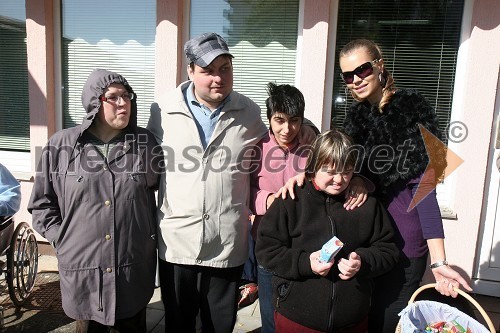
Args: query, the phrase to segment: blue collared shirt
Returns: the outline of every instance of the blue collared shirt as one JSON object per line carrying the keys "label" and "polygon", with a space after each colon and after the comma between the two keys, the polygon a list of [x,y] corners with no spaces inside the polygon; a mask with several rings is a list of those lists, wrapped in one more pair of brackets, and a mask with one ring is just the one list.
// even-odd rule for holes
{"label": "blue collared shirt", "polygon": [[194,87],[194,83],[192,82],[185,91],[183,91],[185,101],[189,108],[194,118],[198,130],[202,145],[205,150],[211,138],[222,110],[224,106],[230,99],[230,95],[213,111],[204,105],[197,101],[193,91]]}
{"label": "blue collared shirt", "polygon": [[0,164],[0,216],[10,216],[15,214],[19,210],[20,206],[21,197],[20,188],[20,184],[9,171],[6,167]]}

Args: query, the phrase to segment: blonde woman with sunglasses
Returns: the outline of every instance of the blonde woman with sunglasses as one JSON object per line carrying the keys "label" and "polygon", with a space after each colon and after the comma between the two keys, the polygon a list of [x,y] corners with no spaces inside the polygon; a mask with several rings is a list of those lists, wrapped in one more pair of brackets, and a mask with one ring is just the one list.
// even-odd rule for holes
{"label": "blonde woman with sunglasses", "polygon": [[[432,169],[426,171],[429,159],[421,132],[421,126],[439,138],[438,122],[434,110],[428,102],[418,91],[410,89],[397,89],[393,78],[385,66],[384,60],[380,47],[372,41],[364,39],[350,41],[340,52],[339,57],[341,76],[355,101],[346,115],[344,127],[355,143],[364,146],[362,173],[370,178],[377,186],[376,195],[381,199],[393,219],[396,232],[396,242],[400,250],[400,259],[398,265],[390,272],[377,278],[370,317],[369,332],[394,332],[398,321],[398,313],[406,306],[411,295],[418,287],[427,267],[428,256],[430,256],[430,268],[437,282],[437,290],[444,295],[456,297],[457,293],[452,289],[461,285],[468,290],[472,290],[464,278],[447,263],[444,245],[444,231],[436,197],[435,186],[446,165],[446,151],[432,146],[433,160]],[[415,196],[418,187],[426,190],[427,197]],[[414,197],[420,201],[414,207],[411,202]]]}

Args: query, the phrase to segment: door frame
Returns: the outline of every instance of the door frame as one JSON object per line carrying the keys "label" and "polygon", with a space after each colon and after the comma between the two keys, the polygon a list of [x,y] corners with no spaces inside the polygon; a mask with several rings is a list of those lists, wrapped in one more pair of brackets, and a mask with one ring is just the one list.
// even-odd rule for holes
{"label": "door frame", "polygon": [[492,296],[500,297],[500,255],[496,256],[496,267],[491,265],[491,258],[493,254],[500,254],[500,240],[494,244],[495,238],[500,239],[500,165],[497,165],[497,158],[500,158],[500,121],[499,117],[500,101],[500,73],[497,82],[497,92],[495,104],[493,123],[490,140],[491,145],[488,154],[488,161],[481,216],[480,230],[477,244],[475,269],[472,279],[473,288],[476,293]]}

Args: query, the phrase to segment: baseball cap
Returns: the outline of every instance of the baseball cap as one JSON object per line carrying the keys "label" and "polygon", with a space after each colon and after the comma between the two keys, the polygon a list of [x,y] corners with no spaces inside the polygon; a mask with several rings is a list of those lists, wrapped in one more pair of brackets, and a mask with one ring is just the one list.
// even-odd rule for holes
{"label": "baseball cap", "polygon": [[215,33],[205,33],[187,41],[184,46],[184,51],[189,62],[189,63],[193,63],[201,67],[207,67],[217,57],[223,54],[226,54],[233,57],[230,53],[226,41],[221,36]]}

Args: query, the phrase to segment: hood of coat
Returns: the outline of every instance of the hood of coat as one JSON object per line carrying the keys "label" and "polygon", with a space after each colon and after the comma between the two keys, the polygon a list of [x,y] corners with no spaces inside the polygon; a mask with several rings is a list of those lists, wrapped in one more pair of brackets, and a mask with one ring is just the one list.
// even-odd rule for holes
{"label": "hood of coat", "polygon": [[[90,127],[102,104],[100,98],[103,94],[104,90],[112,83],[122,84],[126,88],[129,93],[134,93],[133,89],[122,75],[114,72],[102,69],[95,69],[89,76],[83,88],[81,97],[83,106],[86,111],[87,115],[84,117],[81,128],[81,133]],[[131,102],[131,113],[129,123],[126,129],[135,129],[137,126],[137,98],[134,98]]]}

